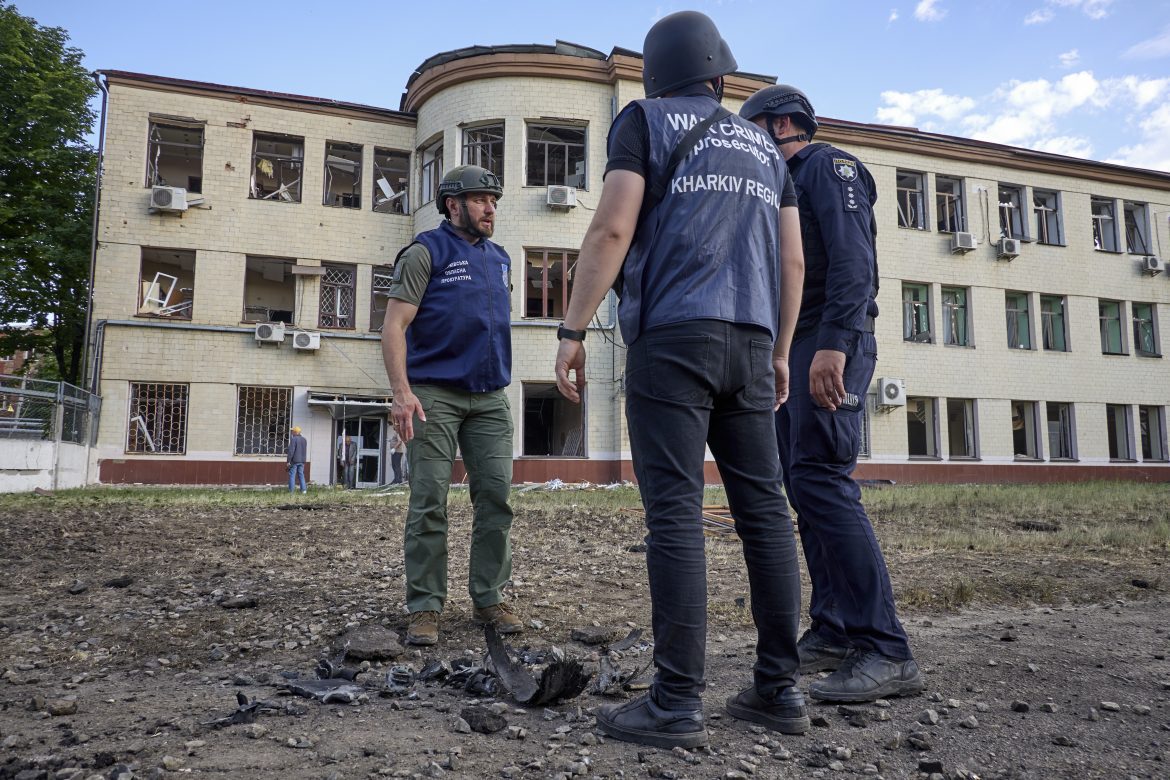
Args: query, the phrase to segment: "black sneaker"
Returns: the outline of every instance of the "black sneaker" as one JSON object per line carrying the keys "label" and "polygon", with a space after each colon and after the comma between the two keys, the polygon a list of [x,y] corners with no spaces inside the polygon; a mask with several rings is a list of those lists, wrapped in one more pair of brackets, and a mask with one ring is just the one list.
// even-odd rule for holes
{"label": "black sneaker", "polygon": [[648,693],[642,697],[620,705],[612,705],[601,708],[596,715],[597,725],[604,734],[617,739],[665,749],[672,749],[676,747],[691,748],[707,745],[709,740],[701,710],[666,710],[655,704],[652,694]]}
{"label": "black sneaker", "polygon": [[886,657],[875,651],[854,650],[836,671],[824,679],[815,681],[809,685],[809,695],[815,699],[833,702],[866,702],[887,697],[916,695],[924,691],[925,685],[917,664],[913,659],[903,660]]}
{"label": "black sneaker", "polygon": [[809,629],[805,631],[799,640],[797,646],[800,663],[799,671],[803,674],[807,674],[820,671],[829,671],[836,670],[845,658],[849,651],[849,647],[832,643],[825,639],[813,630]]}
{"label": "black sneaker", "polygon": [[806,733],[811,726],[803,694],[795,687],[784,688],[770,703],[762,698],[752,686],[737,694],[727,699],[726,706],[729,713],[736,718],[753,722],[784,734],[797,735]]}

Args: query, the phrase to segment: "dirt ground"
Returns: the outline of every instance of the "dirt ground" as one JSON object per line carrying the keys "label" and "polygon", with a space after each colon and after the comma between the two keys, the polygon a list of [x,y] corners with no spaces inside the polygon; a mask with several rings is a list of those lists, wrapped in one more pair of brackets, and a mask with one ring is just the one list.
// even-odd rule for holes
{"label": "dirt ground", "polygon": [[[798,778],[852,776],[970,778],[1170,778],[1170,602],[1164,594],[1166,552],[1123,558],[1064,550],[1004,556],[891,544],[887,555],[907,628],[929,682],[925,696],[846,708],[816,704],[813,729],[803,737],[772,735],[726,716],[721,702],[749,681],[755,636],[743,601],[748,586],[735,536],[708,540],[710,606],[706,706],[712,747],[691,753],[662,751],[599,738],[591,714],[595,707],[622,699],[589,692],[550,707],[523,708],[505,696],[481,698],[437,683],[415,683],[412,695],[386,696],[385,672],[395,663],[420,669],[431,659],[483,658],[484,634],[472,625],[466,587],[467,504],[452,508],[450,594],[439,645],[377,662],[359,679],[369,690],[355,704],[323,703],[280,693],[292,671],[311,678],[318,658],[334,654],[339,636],[359,625],[404,630],[400,495],[338,504],[325,492],[283,509],[270,500],[240,505],[111,497],[108,492],[88,498],[0,504],[0,778],[220,776],[237,778],[498,777]],[[613,509],[543,505],[536,499],[517,502],[514,581],[508,594],[530,628],[511,644],[545,651],[554,645],[596,671],[599,649],[571,639],[573,629],[608,627],[616,637],[650,623],[640,518]],[[508,725],[494,734],[468,733],[459,715],[475,703],[495,710]],[[235,712],[238,693],[273,704],[250,724],[204,725]],[[613,659],[626,671],[648,664],[650,652],[636,647]],[[876,518],[879,536],[897,517]]]}

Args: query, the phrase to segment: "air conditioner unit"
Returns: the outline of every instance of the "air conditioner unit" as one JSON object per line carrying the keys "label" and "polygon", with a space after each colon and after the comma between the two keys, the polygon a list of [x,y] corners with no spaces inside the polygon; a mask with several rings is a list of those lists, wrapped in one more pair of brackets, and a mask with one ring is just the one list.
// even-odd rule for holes
{"label": "air conditioner unit", "polygon": [[298,350],[320,350],[320,340],[321,334],[316,332],[309,332],[301,331],[293,334],[293,347]]}
{"label": "air conditioner unit", "polygon": [[1152,256],[1144,256],[1140,258],[1140,265],[1142,272],[1148,275],[1153,276],[1165,270],[1165,264],[1159,257]]}
{"label": "air conditioner unit", "polygon": [[1020,239],[1002,238],[997,243],[997,259],[1011,260],[1020,254],[1021,243]]}
{"label": "air conditioner unit", "polygon": [[976,248],[976,239],[974,234],[966,232],[955,232],[951,239],[951,250],[952,254],[964,254]]}
{"label": "air conditioner unit", "polygon": [[906,393],[904,381],[899,378],[892,378],[884,377],[878,379],[878,389],[877,406],[891,407],[906,406]]}
{"label": "air conditioner unit", "polygon": [[273,323],[261,323],[255,326],[254,337],[258,344],[267,343],[283,343],[285,336],[285,327],[284,323],[278,322]]}
{"label": "air conditioner unit", "polygon": [[153,186],[151,192],[150,208],[154,210],[180,212],[186,211],[188,207],[187,192],[184,188],[164,186]]}
{"label": "air conditioner unit", "polygon": [[572,208],[576,206],[576,188],[562,185],[549,185],[547,188],[547,206],[554,208]]}

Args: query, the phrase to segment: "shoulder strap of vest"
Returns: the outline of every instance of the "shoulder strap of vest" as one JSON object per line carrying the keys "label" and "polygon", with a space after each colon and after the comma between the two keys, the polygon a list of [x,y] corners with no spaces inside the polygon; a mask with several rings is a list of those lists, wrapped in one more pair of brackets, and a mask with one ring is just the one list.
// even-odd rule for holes
{"label": "shoulder strap of vest", "polygon": [[692,148],[713,124],[731,115],[729,110],[720,105],[713,114],[701,122],[696,123],[674,148],[661,177],[652,183],[650,190],[651,201],[649,205],[651,209],[661,201],[667,191],[668,183],[674,171],[681,162],[690,152]]}

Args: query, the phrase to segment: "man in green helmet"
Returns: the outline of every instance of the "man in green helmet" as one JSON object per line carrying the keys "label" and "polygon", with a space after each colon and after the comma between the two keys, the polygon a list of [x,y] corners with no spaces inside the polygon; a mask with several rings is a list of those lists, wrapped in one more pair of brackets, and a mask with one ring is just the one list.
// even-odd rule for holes
{"label": "man in green helmet", "polygon": [[502,590],[511,575],[510,529],[513,515],[508,499],[512,476],[513,421],[504,389],[511,381],[510,300],[510,259],[503,248],[489,240],[494,231],[496,205],[503,192],[499,178],[481,167],[466,164],[450,171],[440,183],[435,205],[445,218],[438,228],[421,233],[397,257],[383,328],[383,356],[393,395],[392,420],[397,433],[407,444],[410,496],[404,543],[407,607],[410,615],[406,641],[419,646],[437,643],[439,619],[447,597],[447,495],[457,446],[467,469],[473,512],[468,588],[478,622],[492,624],[501,633],[521,632],[523,624],[504,601]]}

